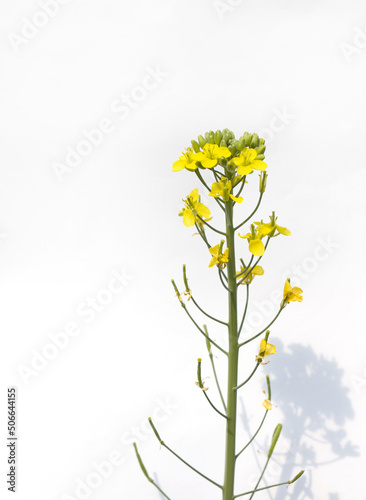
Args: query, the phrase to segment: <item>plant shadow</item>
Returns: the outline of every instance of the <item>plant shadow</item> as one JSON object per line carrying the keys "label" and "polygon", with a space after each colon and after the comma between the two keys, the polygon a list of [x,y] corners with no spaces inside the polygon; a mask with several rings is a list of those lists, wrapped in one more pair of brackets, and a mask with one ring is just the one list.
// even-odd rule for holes
{"label": "plant shadow", "polygon": [[[292,486],[290,491],[283,487],[267,491],[267,498],[273,500],[285,500],[290,497],[299,500],[316,499],[312,490],[312,479],[311,470],[334,463],[347,457],[359,456],[357,446],[350,442],[344,429],[345,422],[354,418],[354,414],[348,394],[349,389],[342,384],[343,370],[339,367],[334,359],[330,360],[321,355],[317,355],[311,347],[298,344],[290,344],[285,351],[281,339],[272,338],[271,340],[280,354],[272,359],[266,370],[270,377],[272,392],[272,401],[281,408],[284,416],[283,427],[283,435],[290,444],[290,448],[283,453],[277,453],[271,458],[278,462],[281,472],[278,482],[285,482],[291,479],[302,469],[308,469],[305,476]],[[248,417],[241,399],[242,423],[249,433]],[[334,492],[335,483],[331,483],[328,500],[339,500],[339,494]],[[323,462],[318,458],[319,452],[323,455],[332,456]],[[258,455],[253,449],[259,470],[263,466],[259,464]],[[264,478],[262,486],[267,484]]]}

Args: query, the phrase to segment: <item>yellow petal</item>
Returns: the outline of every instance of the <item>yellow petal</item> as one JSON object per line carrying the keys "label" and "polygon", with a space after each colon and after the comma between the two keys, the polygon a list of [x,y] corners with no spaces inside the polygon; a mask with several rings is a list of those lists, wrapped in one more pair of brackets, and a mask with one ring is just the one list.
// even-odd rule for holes
{"label": "yellow petal", "polygon": [[251,271],[252,274],[259,275],[263,275],[264,273],[264,271],[262,267],[260,266],[255,266]]}
{"label": "yellow petal", "polygon": [[219,148],[215,151],[215,155],[218,155],[220,157],[224,156],[223,157],[227,158],[231,156],[231,154],[230,150],[226,147],[217,147]]}
{"label": "yellow petal", "polygon": [[252,173],[253,172],[253,168],[252,170],[251,166],[244,166],[242,165],[237,168],[237,173],[240,175],[248,175]]}
{"label": "yellow petal", "polygon": [[211,260],[208,267],[210,268],[214,266],[214,265],[218,263],[218,261],[215,255]]}
{"label": "yellow petal", "polygon": [[201,159],[201,163],[204,168],[213,168],[217,163],[217,159],[214,159],[206,158],[202,160]]}
{"label": "yellow petal", "polygon": [[266,343],[265,352],[264,356],[272,355],[276,353],[276,351],[275,346],[269,343]]}
{"label": "yellow petal", "polygon": [[218,244],[215,246],[210,248],[209,251],[212,255],[216,257],[218,256],[219,248],[220,245]]}
{"label": "yellow petal", "polygon": [[193,202],[196,202],[198,200],[199,196],[199,192],[197,188],[196,188],[191,191],[190,195],[189,195]]}
{"label": "yellow petal", "polygon": [[259,239],[253,239],[255,240],[250,240],[249,245],[249,250],[253,255],[257,256],[261,256],[263,255],[265,250],[263,242]]}
{"label": "yellow petal", "polygon": [[264,171],[267,169],[267,164],[264,162],[260,160],[256,160],[252,162],[251,161],[250,166],[253,168],[257,170]]}
{"label": "yellow petal", "polygon": [[174,172],[179,171],[185,168],[186,164],[186,161],[182,160],[175,161],[172,168]]}
{"label": "yellow petal", "polygon": [[292,288],[288,279],[287,279],[284,286],[284,298],[291,293],[292,293]]}
{"label": "yellow petal", "polygon": [[183,222],[186,227],[190,227],[194,226],[195,222],[195,218],[193,214],[192,210],[186,209],[183,215]]}
{"label": "yellow petal", "polygon": [[291,235],[291,231],[284,227],[279,226],[277,225],[276,227],[279,233],[285,235]]}
{"label": "yellow petal", "polygon": [[238,203],[242,203],[243,199],[242,197],[234,197],[234,196],[230,194],[231,195],[229,195],[231,199]]}
{"label": "yellow petal", "polygon": [[200,217],[203,218],[207,218],[209,217],[211,213],[209,209],[204,204],[200,203],[196,203],[195,205],[195,209]]}
{"label": "yellow petal", "polygon": [[268,410],[272,410],[273,407],[271,401],[267,399],[266,398],[263,402],[263,406]]}

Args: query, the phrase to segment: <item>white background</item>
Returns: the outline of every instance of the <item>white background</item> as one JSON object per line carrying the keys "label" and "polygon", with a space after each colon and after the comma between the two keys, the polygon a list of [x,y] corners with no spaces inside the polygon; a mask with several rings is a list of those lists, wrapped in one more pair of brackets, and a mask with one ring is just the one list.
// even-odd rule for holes
{"label": "white background", "polygon": [[[365,461],[366,373],[364,323],[365,110],[366,14],[363,1],[324,0],[297,2],[290,0],[159,1],[73,0],[41,7],[41,1],[1,2],[1,176],[0,189],[1,399],[1,497],[12,498],[6,489],[6,387],[18,386],[18,498],[22,500],[129,499],[159,499],[159,494],[144,478],[130,449],[135,438],[149,472],[173,500],[221,498],[218,490],[195,475],[160,447],[145,425],[147,416],[157,415],[156,425],[166,443],[212,478],[222,481],[224,428],[220,416],[213,414],[196,385],[196,358],[203,357],[203,375],[211,374],[204,341],[181,309],[169,281],[174,276],[181,289],[181,264],[187,263],[192,290],[202,306],[224,317],[226,304],[214,269],[208,269],[209,254],[200,240],[177,216],[184,197],[199,184],[190,172],[171,173],[171,165],[196,135],[228,126],[239,136],[246,130],[262,133],[267,140],[268,188],[257,218],[266,218],[275,209],[281,224],[291,229],[293,236],[274,239],[263,261],[264,276],[255,278],[250,316],[254,333],[267,325],[275,311],[270,294],[282,288],[287,275],[304,289],[304,303],[290,303],[270,332],[278,352],[241,394],[239,442],[245,444],[247,428],[255,430],[263,415],[264,374],[271,374],[275,408],[270,414],[260,436],[238,463],[238,493],[250,489],[264,462],[272,430],[279,421],[285,427],[263,485],[288,480],[304,467],[306,475],[294,486],[257,494],[257,499],[346,500],[365,495],[361,464]],[[56,163],[66,165],[66,156],[101,124],[109,132],[64,174],[56,176]],[[251,176],[241,214],[248,214],[257,201],[257,174]],[[259,345],[254,342],[242,359],[241,378],[249,374]],[[93,316],[86,314],[88,297],[112,299]],[[117,293],[105,293],[116,271],[125,275]],[[212,378],[206,380],[212,399],[219,405]],[[64,338],[71,322],[76,325],[78,336]],[[209,330],[218,341],[225,337],[215,325]],[[57,334],[65,345],[55,348],[50,336]],[[130,99],[129,108],[121,108],[122,97]],[[120,465],[105,464],[118,456]],[[147,76],[154,71],[161,75],[153,80]],[[246,242],[240,242],[245,256]]]}

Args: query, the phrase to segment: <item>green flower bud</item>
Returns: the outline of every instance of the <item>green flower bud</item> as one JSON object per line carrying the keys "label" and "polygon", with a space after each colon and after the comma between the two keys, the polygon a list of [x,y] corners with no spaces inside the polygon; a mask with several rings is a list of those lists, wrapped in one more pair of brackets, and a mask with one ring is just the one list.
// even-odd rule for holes
{"label": "green flower bud", "polygon": [[238,151],[242,151],[244,149],[245,145],[245,140],[244,136],[242,136],[237,143],[236,148],[237,146]]}
{"label": "green flower bud", "polygon": [[250,144],[252,139],[252,134],[250,134],[247,132],[245,132],[243,136],[243,137],[245,141],[245,147],[249,147]]}
{"label": "green flower bud", "polygon": [[202,149],[204,147],[207,142],[202,135],[199,135],[198,138],[198,142]]}
{"label": "green flower bud", "polygon": [[222,132],[219,130],[218,129],[215,133],[215,141],[216,145],[220,145],[220,144],[222,137]]}
{"label": "green flower bud", "polygon": [[200,151],[200,145],[194,140],[191,141],[192,147],[195,153],[201,152]]}
{"label": "green flower bud", "polygon": [[233,145],[231,143],[228,147],[229,150],[233,156],[235,155],[237,151],[236,146],[237,145]]}
{"label": "green flower bud", "polygon": [[227,143],[223,138],[220,143],[220,147],[227,147]]}
{"label": "green flower bud", "polygon": [[206,131],[205,136],[206,143],[209,143],[209,132],[207,132]]}
{"label": "green flower bud", "polygon": [[266,148],[266,146],[264,145],[260,145],[254,149],[256,150],[258,155],[261,154],[263,154],[265,152]]}
{"label": "green flower bud", "polygon": [[261,155],[257,155],[256,160],[262,160],[266,157],[265,156],[264,154],[259,154]]}
{"label": "green flower bud", "polygon": [[234,162],[230,161],[228,163],[227,161],[226,169],[231,173],[235,172],[236,168],[236,166]]}
{"label": "green flower bud", "polygon": [[278,424],[275,429],[273,434],[272,441],[268,454],[268,459],[271,457],[282,430],[282,424]]}
{"label": "green flower bud", "polygon": [[231,131],[229,131],[229,137],[233,139],[235,139],[235,136],[233,132]]}
{"label": "green flower bud", "polygon": [[252,135],[252,139],[250,144],[250,148],[254,148],[258,146],[259,144],[259,136],[255,133]]}
{"label": "green flower bud", "polygon": [[265,144],[265,139],[261,138],[259,140],[259,144],[260,146]]}
{"label": "green flower bud", "polygon": [[223,135],[223,140],[227,143],[228,143],[230,139],[229,134],[225,132]]}
{"label": "green flower bud", "polygon": [[209,143],[211,144],[215,144],[215,135],[213,131],[210,131],[209,134]]}
{"label": "green flower bud", "polygon": [[218,161],[221,166],[226,167],[228,162],[228,161],[225,157],[221,157]]}

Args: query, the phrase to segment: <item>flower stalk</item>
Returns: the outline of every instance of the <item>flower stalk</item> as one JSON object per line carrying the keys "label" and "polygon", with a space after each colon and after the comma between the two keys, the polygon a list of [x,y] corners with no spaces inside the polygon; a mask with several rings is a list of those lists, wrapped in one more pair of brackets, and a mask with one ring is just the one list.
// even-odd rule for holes
{"label": "flower stalk", "polygon": [[[194,172],[202,184],[224,213],[225,220],[211,225],[211,211],[201,201],[199,191],[196,187],[183,200],[184,206],[179,213],[186,227],[195,227],[207,248],[210,255],[209,268],[217,267],[218,278],[227,295],[227,321],[216,318],[200,307],[188,282],[186,268],[183,264],[183,281],[185,289],[182,295],[173,279],[172,283],[176,295],[184,311],[205,339],[218,394],[224,411],[219,410],[207,393],[209,389],[205,384],[201,371],[202,359],[198,359],[196,384],[213,410],[226,420],[223,482],[213,480],[192,466],[164,443],[151,420],[149,421],[155,435],[161,445],[204,479],[220,488],[221,500],[232,500],[247,495],[252,499],[256,492],[283,485],[290,485],[301,477],[304,471],[296,475],[293,480],[259,488],[282,430],[282,425],[278,424],[273,435],[267,458],[254,489],[243,493],[235,494],[235,473],[237,460],[254,441],[262,428],[269,411],[274,407],[269,377],[266,375],[267,391],[263,404],[266,411],[258,428],[245,446],[237,446],[237,413],[238,391],[260,372],[259,366],[269,364],[264,359],[276,353],[276,347],[268,342],[270,327],[289,303],[302,301],[302,289],[291,285],[289,279],[285,281],[283,297],[277,313],[267,326],[251,337],[239,342],[239,337],[244,325],[249,307],[250,288],[264,273],[264,269],[257,264],[265,256],[270,240],[280,235],[288,236],[292,233],[286,228],[277,224],[277,216],[273,211],[269,221],[249,222],[259,208],[267,185],[267,164],[263,161],[266,147],[263,139],[256,134],[245,133],[237,141],[232,131],[225,129],[200,135],[173,165],[173,172],[183,171]],[[234,211],[246,203],[241,195],[246,184],[255,171],[259,172],[259,200],[246,218],[240,217],[242,221],[235,225]],[[227,346],[222,347],[210,337],[206,324],[201,328],[188,309],[188,303],[193,303],[200,313],[216,323],[216,328],[225,328],[227,332]],[[244,346],[250,348],[253,341],[262,335],[257,353],[247,371],[250,375],[238,385],[239,353]],[[213,347],[226,356],[227,364],[226,394],[222,391],[214,361]],[[167,498],[158,485],[151,480],[136,449],[137,458],[144,475]],[[238,299],[241,290],[245,284],[246,297],[243,305]],[[237,234],[238,229],[250,222],[245,235]],[[212,184],[206,181],[204,172],[212,175]],[[244,246],[249,252],[250,258],[242,255]],[[215,238],[214,245],[209,244],[210,237]],[[211,232],[208,239],[206,231]],[[239,258],[237,268],[237,253]]]}

